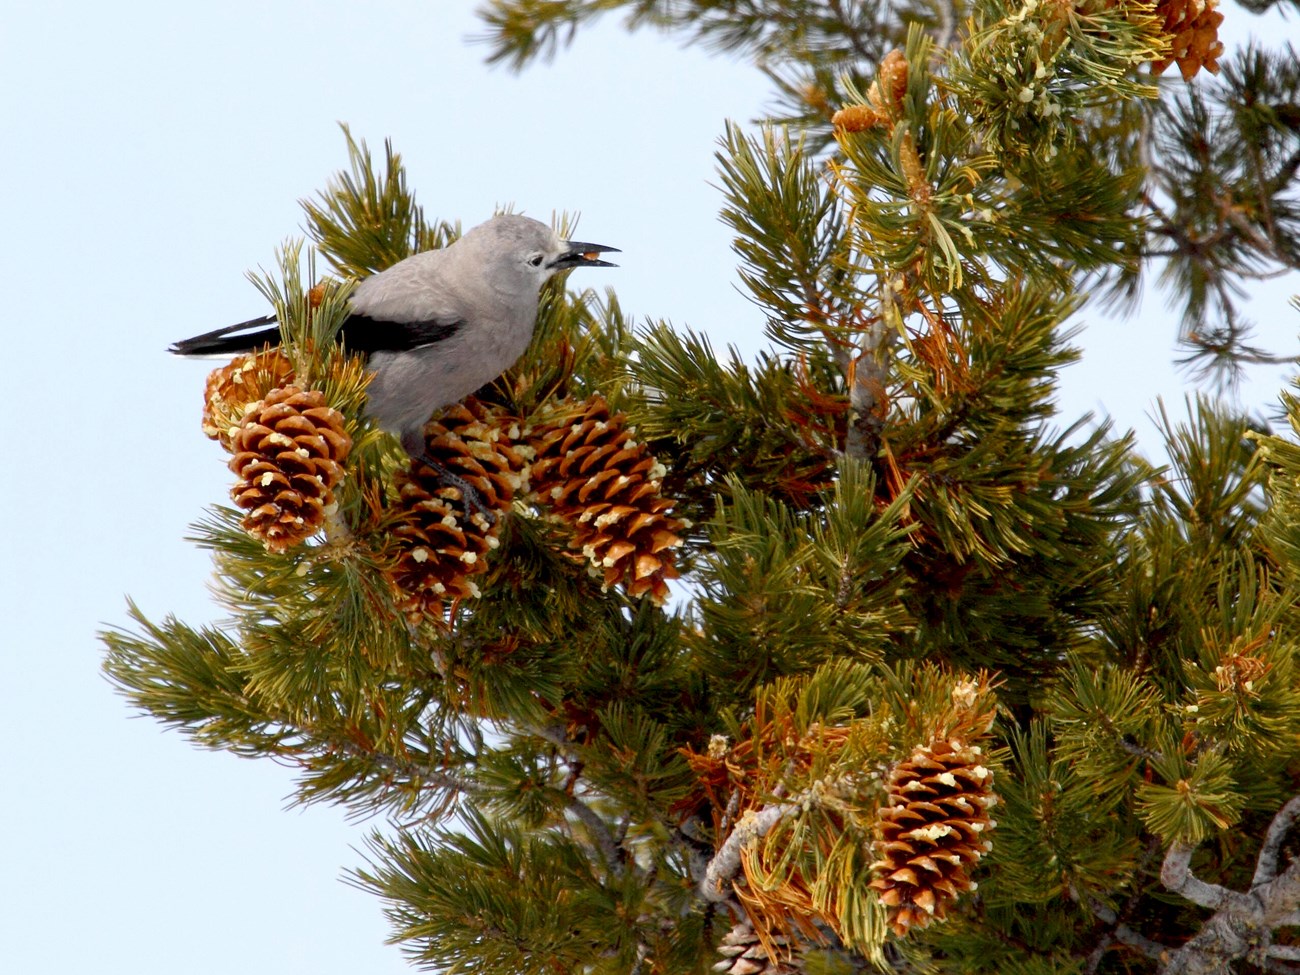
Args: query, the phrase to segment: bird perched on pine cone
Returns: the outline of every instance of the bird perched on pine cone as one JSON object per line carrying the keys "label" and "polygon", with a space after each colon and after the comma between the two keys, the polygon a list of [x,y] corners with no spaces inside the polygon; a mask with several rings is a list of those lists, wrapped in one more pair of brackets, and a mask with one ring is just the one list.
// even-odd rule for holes
{"label": "bird perched on pine cone", "polygon": [[[459,401],[512,367],[528,346],[536,324],[541,286],[554,274],[574,268],[616,266],[598,258],[616,247],[562,239],[544,223],[518,215],[499,215],[472,229],[446,248],[415,254],[360,282],[350,298],[349,314],[338,334],[346,349],[364,355],[374,376],[368,388],[367,412],[381,428],[395,434],[411,457],[432,462],[426,455],[423,427],[436,410]],[[176,342],[169,350],[181,356],[231,355],[280,344],[280,331],[274,316],[263,316]],[[472,496],[467,485],[454,484]]]}

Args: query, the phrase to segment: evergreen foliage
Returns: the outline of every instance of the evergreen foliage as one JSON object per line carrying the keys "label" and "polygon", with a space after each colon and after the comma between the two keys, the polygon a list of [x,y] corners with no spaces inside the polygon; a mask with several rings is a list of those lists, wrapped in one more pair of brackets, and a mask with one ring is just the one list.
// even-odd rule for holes
{"label": "evergreen foliage", "polygon": [[[279,760],[300,770],[296,798],[386,817],[353,881],[380,897],[413,963],[447,973],[860,972],[1149,973],[1296,971],[1300,867],[1291,863],[1300,765],[1300,390],[1282,397],[1291,430],[1274,434],[1202,396],[1177,419],[1162,410],[1164,466],[1101,421],[1055,415],[1055,376],[1077,356],[1071,319],[1090,301],[1125,295],[1158,259],[1183,312],[1183,337],[1222,364],[1261,357],[1232,301],[1242,282],[1298,264],[1299,74],[1293,54],[1253,48],[1226,59],[1216,86],[1156,85],[1140,66],[1171,54],[1163,19],[1139,0],[1079,3],[640,0],[492,0],[485,12],[496,59],[518,64],[553,53],[584,21],[609,10],[763,62],[785,104],[785,123],[724,132],[717,155],[725,223],[734,230],[741,282],[764,312],[772,349],[752,362],[717,354],[703,333],[627,321],[615,297],[547,286],[532,349],[477,399],[500,424],[488,432],[533,458],[538,430],[565,430],[597,396],[609,405],[579,474],[544,492],[521,487],[495,531],[472,597],[413,613],[394,585],[402,451],[364,418],[365,368],[333,342],[353,280],[456,237],[458,226],[423,216],[391,146],[381,162],[348,134],[348,168],[304,208],[311,242],[340,277],[314,283],[299,246],[286,247],[279,273],[254,279],[279,318],[295,383],[320,390],[353,441],[320,534],[275,553],[243,531],[238,510],[217,504],[194,526],[194,541],[212,551],[224,621],[201,629],[170,617],[104,633],[107,672],[134,705],[207,747]],[[672,502],[657,545],[678,544],[673,601],[634,597],[572,545],[587,497],[586,486],[616,476]]]}

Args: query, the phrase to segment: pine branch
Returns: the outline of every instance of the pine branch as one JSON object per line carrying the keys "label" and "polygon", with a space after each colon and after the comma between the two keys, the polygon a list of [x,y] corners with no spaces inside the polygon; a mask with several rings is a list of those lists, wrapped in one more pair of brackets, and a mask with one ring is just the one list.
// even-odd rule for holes
{"label": "pine branch", "polygon": [[892,327],[899,317],[893,288],[883,288],[883,313],[867,326],[858,340],[858,350],[849,370],[849,398],[852,412],[845,445],[845,455],[853,460],[870,461],[878,453],[887,415],[886,391],[892,366],[891,348],[898,335],[897,327]]}
{"label": "pine branch", "polygon": [[730,884],[740,869],[742,852],[746,846],[761,839],[784,819],[799,814],[804,808],[797,799],[789,802],[769,804],[757,813],[749,813],[742,817],[724,843],[711,860],[699,888],[701,895],[710,902],[720,903],[730,900],[733,896]]}
{"label": "pine branch", "polygon": [[[337,734],[327,737],[316,734],[317,738],[329,747],[369,761],[387,770],[452,793],[483,798],[489,795],[489,790],[467,778],[438,768],[413,761],[409,757],[401,758],[372,749],[367,749],[343,735]],[[303,764],[310,764],[309,758]]]}
{"label": "pine branch", "polygon": [[1257,868],[1252,879],[1252,888],[1271,882],[1278,876],[1278,867],[1282,844],[1291,829],[1300,817],[1300,795],[1288,801],[1274,817],[1265,836],[1262,848],[1257,861]]}
{"label": "pine branch", "polygon": [[625,22],[630,31],[644,24],[680,34],[687,43],[696,43],[721,52],[738,53],[758,62],[864,59],[873,60],[901,30],[901,18],[894,9],[878,0],[747,0],[743,3],[719,3],[714,0],[490,0],[479,12],[489,30],[477,39],[492,45],[488,60],[519,69],[536,59],[551,59],[560,47],[570,44],[579,29],[608,11],[627,10]]}
{"label": "pine branch", "polygon": [[1128,736],[1124,735],[1117,738],[1117,742],[1120,748],[1130,754],[1147,761],[1159,762],[1164,760],[1159,751],[1147,748],[1139,744]]}
{"label": "pine branch", "polygon": [[1159,960],[1168,956],[1170,949],[1166,946],[1145,937],[1127,925],[1119,922],[1119,916],[1115,911],[1093,901],[1089,906],[1095,916],[1112,927],[1089,955],[1084,971],[1089,975],[1095,973],[1112,941],[1116,941],[1134,949],[1146,957],[1155,960]]}
{"label": "pine branch", "polygon": [[[1084,975],[1095,975],[1112,943],[1119,942],[1135,949],[1149,958],[1158,959],[1168,956],[1168,947],[1146,938],[1129,926],[1128,921],[1143,901],[1144,891],[1136,884],[1119,911],[1115,911],[1093,898],[1088,898],[1087,905],[1093,914],[1111,927],[1102,937],[1096,946],[1088,955],[1085,964]],[[1160,839],[1153,835],[1148,840],[1134,875],[1142,876],[1146,872],[1159,854],[1161,847]]]}
{"label": "pine branch", "polygon": [[1190,864],[1194,846],[1184,843],[1175,843],[1169,849],[1161,869],[1161,880],[1167,888],[1198,905],[1214,910],[1218,910],[1232,899],[1232,892],[1220,886],[1206,883],[1197,879],[1191,871]]}
{"label": "pine branch", "polygon": [[1160,874],[1165,888],[1215,913],[1202,924],[1200,931],[1173,954],[1162,975],[1217,975],[1231,969],[1232,963],[1244,959],[1259,961],[1292,957],[1292,948],[1272,945],[1272,930],[1294,920],[1300,901],[1300,861],[1295,861],[1279,875],[1263,880],[1276,872],[1280,845],[1300,815],[1300,795],[1287,802],[1273,818],[1257,861],[1255,879],[1249,892],[1241,893],[1200,880],[1191,872],[1192,845],[1177,842],[1168,849]]}
{"label": "pine branch", "polygon": [[703,834],[703,825],[698,818],[692,818],[681,824],[671,832],[675,844],[685,855],[688,875],[698,885],[702,883],[715,851],[713,844],[706,839]]}
{"label": "pine branch", "polygon": [[618,843],[606,822],[585,802],[576,796],[570,794],[566,807],[586,828],[591,837],[595,842],[612,874],[616,877],[621,877],[626,862]]}

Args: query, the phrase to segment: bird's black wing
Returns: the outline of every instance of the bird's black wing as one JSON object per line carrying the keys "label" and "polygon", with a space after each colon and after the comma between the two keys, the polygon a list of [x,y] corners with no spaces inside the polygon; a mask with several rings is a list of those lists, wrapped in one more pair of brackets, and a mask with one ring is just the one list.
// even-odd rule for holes
{"label": "bird's black wing", "polygon": [[275,316],[263,316],[175,342],[168,350],[174,354],[185,356],[197,356],[230,354],[252,351],[266,345],[279,345],[280,331]]}
{"label": "bird's black wing", "polygon": [[339,333],[347,351],[368,354],[381,351],[390,352],[408,351],[438,343],[447,339],[463,328],[466,323],[462,320],[434,320],[410,322],[399,322],[375,318],[354,312],[343,324]]}
{"label": "bird's black wing", "polygon": [[[354,313],[345,320],[338,333],[348,351],[366,354],[382,351],[406,351],[438,343],[457,333],[466,323],[462,320],[434,320],[411,322],[396,322]],[[168,350],[174,354],[185,356],[200,356],[233,354],[253,351],[267,345],[276,346],[281,341],[276,316],[263,316],[175,342]]]}

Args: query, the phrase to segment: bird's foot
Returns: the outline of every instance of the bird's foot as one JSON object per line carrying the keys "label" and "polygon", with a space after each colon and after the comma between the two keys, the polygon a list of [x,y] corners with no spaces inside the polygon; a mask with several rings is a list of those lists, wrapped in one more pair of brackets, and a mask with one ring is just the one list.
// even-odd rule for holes
{"label": "bird's foot", "polygon": [[486,527],[490,529],[496,525],[497,513],[487,506],[478,490],[462,477],[453,473],[444,465],[424,452],[417,458],[419,462],[431,468],[443,484],[459,491],[467,513],[478,512],[486,521]]}

